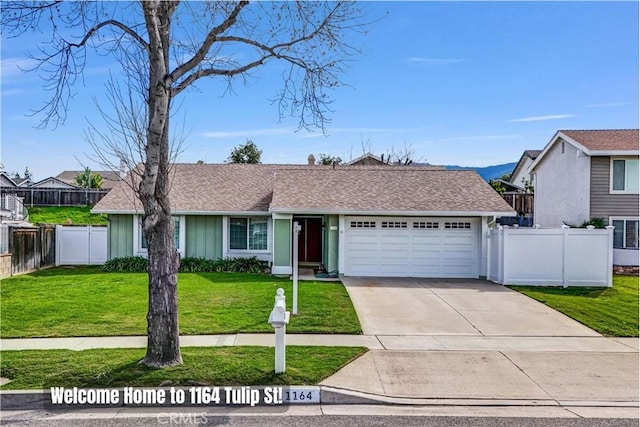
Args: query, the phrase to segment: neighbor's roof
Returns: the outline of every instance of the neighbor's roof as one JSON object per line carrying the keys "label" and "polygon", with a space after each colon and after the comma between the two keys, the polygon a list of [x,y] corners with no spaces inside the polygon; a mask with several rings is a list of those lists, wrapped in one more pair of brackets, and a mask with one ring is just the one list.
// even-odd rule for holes
{"label": "neighbor's roof", "polygon": [[558,130],[553,137],[540,154],[530,166],[529,171],[533,171],[543,160],[551,148],[559,141],[566,141],[588,156],[634,155],[639,155],[640,134],[638,129],[612,129],[608,130]]}
{"label": "neighbor's roof", "polygon": [[602,150],[604,151],[633,150],[638,151],[640,142],[638,129],[626,129],[622,130],[559,130],[560,133],[572,139],[588,149],[598,151]]}
{"label": "neighbor's roof", "polygon": [[535,160],[542,152],[542,150],[525,150],[523,154],[524,155],[525,155],[533,160]]}
{"label": "neighbor's roof", "polygon": [[[474,171],[451,171],[417,167],[395,166],[330,166],[239,164],[174,164],[172,170],[172,181],[170,195],[173,212],[198,214],[219,213],[267,212],[272,211],[342,213],[386,212],[443,213],[477,214],[512,213],[511,207]],[[94,212],[115,213],[143,212],[140,205],[126,179],[110,191],[94,208]]]}
{"label": "neighbor's roof", "polygon": [[[121,180],[119,173],[111,170],[105,171],[93,171],[92,169],[91,173],[101,175],[103,179],[102,188],[106,189],[110,189],[116,186]],[[69,184],[75,185],[75,177],[79,174],[83,173],[85,171],[63,171],[55,177],[60,180]]]}
{"label": "neighbor's roof", "polygon": [[514,183],[513,178],[514,180],[519,169],[523,167],[526,162],[527,157],[533,161],[542,153],[542,150],[525,150],[516,164],[510,175],[509,181],[509,185],[514,185],[519,188],[523,187],[518,183]]}

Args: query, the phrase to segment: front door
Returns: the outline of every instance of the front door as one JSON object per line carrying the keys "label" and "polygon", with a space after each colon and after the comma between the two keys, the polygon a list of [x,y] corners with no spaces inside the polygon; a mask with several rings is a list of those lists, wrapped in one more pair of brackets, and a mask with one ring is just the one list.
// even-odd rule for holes
{"label": "front door", "polygon": [[301,228],[298,238],[298,261],[302,263],[322,263],[322,218],[294,218],[294,221],[297,221]]}

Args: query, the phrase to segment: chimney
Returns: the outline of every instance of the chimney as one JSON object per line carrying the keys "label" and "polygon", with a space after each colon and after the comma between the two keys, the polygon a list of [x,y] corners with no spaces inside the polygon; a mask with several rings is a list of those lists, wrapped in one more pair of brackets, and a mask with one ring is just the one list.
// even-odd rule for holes
{"label": "chimney", "polygon": [[119,175],[122,180],[125,177],[127,170],[126,162],[125,159],[121,158],[120,160],[119,171]]}
{"label": "chimney", "polygon": [[308,165],[311,166],[315,165],[315,160],[316,160],[313,154],[310,154],[308,157]]}

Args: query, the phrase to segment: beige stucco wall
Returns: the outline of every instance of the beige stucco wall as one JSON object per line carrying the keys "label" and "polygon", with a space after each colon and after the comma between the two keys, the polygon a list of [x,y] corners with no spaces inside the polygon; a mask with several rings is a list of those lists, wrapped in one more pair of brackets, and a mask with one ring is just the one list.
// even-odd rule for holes
{"label": "beige stucco wall", "polygon": [[535,172],[535,195],[534,222],[544,227],[560,227],[563,222],[574,225],[579,225],[584,221],[590,219],[590,158],[579,151],[572,144],[560,140],[555,143],[536,167]]}
{"label": "beige stucco wall", "polygon": [[12,270],[11,266],[12,258],[11,254],[0,254],[0,279],[6,278],[11,276],[12,274]]}

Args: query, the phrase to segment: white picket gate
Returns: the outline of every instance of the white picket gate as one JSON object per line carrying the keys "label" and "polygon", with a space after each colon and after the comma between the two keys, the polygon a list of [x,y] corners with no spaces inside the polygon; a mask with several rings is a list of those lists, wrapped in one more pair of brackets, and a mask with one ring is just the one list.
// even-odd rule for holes
{"label": "white picket gate", "polygon": [[58,225],[56,228],[56,265],[100,265],[107,261],[107,244],[108,228],[105,226],[66,226]]}

